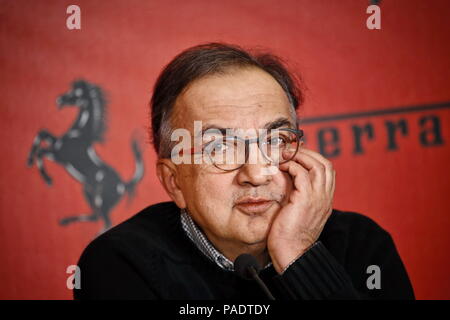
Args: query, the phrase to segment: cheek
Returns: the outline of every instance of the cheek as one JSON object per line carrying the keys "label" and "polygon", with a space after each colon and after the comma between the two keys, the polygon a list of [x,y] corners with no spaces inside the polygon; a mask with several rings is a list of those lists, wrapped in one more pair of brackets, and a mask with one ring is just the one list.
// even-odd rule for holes
{"label": "cheek", "polygon": [[203,208],[208,208],[208,211],[223,209],[232,206],[232,183],[233,179],[231,174],[216,174],[202,170],[197,170],[194,175],[190,185],[186,186],[191,190],[189,192],[196,205]]}
{"label": "cheek", "polygon": [[283,205],[286,204],[292,191],[294,188],[294,183],[292,178],[287,172],[281,171],[274,176],[273,182],[277,185],[277,189],[284,194],[283,200],[281,204]]}

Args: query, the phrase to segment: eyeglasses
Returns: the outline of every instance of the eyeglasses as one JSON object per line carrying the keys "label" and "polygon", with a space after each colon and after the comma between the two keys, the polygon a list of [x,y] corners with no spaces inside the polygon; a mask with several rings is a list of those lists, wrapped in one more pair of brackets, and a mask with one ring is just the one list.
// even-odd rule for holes
{"label": "eyeglasses", "polygon": [[[250,144],[256,142],[261,153],[266,161],[273,165],[277,165],[285,163],[292,160],[299,147],[303,134],[303,130],[299,130],[288,128],[271,129],[269,132],[261,135],[257,138],[249,139],[245,139],[235,136],[227,136],[213,140],[205,144],[202,149],[202,153],[207,155],[210,163],[219,169],[228,172],[236,170],[240,168],[249,161],[250,151]],[[258,157],[259,153],[251,153],[252,158],[250,163],[258,163],[254,156]],[[293,151],[288,158],[283,158],[283,151]],[[190,154],[194,153],[192,149]]]}

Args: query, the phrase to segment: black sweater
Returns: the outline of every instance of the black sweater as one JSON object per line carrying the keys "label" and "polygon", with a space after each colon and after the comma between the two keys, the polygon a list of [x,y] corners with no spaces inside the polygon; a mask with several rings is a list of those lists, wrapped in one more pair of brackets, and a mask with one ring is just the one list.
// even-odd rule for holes
{"label": "black sweater", "polygon": [[[74,289],[74,299],[246,299],[264,298],[264,294],[255,282],[241,278],[233,272],[223,270],[203,254],[187,236],[182,228],[179,210],[173,202],[164,202],[149,207],[129,219],[106,232],[91,242],[84,251],[79,261],[81,273],[81,289]],[[322,232],[318,244],[314,246],[293,263],[282,275],[278,275],[272,266],[265,269],[259,274],[277,299],[414,299],[414,293],[407,274],[390,235],[369,218],[356,213],[344,212],[334,209]],[[366,282],[373,272],[367,273],[367,269],[371,264],[380,267],[381,289],[369,290]]]}

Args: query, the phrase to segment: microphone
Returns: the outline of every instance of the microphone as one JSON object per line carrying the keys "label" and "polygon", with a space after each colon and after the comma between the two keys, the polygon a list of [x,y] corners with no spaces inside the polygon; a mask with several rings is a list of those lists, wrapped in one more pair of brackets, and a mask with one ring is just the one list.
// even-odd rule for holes
{"label": "microphone", "polygon": [[272,294],[265,284],[259,276],[258,274],[261,269],[259,264],[254,256],[249,254],[241,254],[235,259],[234,263],[234,267],[235,273],[244,278],[250,280],[255,280],[268,298],[271,300],[276,300]]}

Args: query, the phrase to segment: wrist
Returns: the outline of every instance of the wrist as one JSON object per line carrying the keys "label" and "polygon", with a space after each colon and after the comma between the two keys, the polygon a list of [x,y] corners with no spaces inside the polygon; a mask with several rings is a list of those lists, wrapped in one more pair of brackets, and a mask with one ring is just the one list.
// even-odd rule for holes
{"label": "wrist", "polygon": [[302,246],[295,249],[291,246],[284,246],[285,249],[280,251],[276,256],[272,258],[272,262],[277,273],[281,275],[307,251],[312,247],[318,243],[314,241],[314,243],[307,246]]}

